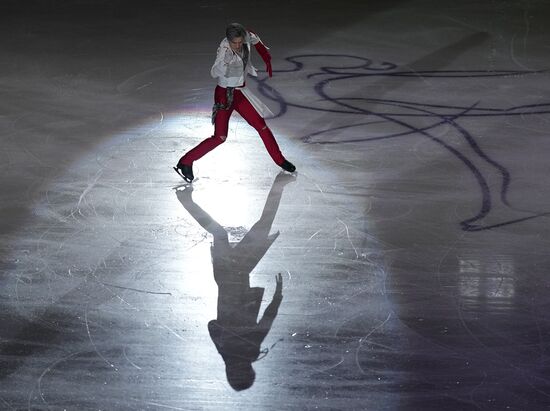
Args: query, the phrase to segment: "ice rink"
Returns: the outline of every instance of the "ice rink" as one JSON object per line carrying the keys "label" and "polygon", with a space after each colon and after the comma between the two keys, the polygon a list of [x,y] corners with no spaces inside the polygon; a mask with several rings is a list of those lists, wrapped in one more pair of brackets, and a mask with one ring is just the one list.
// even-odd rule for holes
{"label": "ice rink", "polygon": [[[437,1],[220,0],[133,2],[129,0],[7,0],[0,3],[0,136],[0,207],[0,410],[251,410],[550,410],[550,167],[550,2],[538,0]],[[246,83],[276,115],[267,121],[286,157],[298,167],[295,175],[284,173],[272,162],[255,130],[234,113],[226,142],[194,164],[196,181],[187,185],[172,169],[182,154],[213,133],[211,114],[215,81],[209,73],[226,25],[234,20],[257,32],[272,52],[273,78],[267,78],[261,58],[253,50],[252,61],[261,73]]]}

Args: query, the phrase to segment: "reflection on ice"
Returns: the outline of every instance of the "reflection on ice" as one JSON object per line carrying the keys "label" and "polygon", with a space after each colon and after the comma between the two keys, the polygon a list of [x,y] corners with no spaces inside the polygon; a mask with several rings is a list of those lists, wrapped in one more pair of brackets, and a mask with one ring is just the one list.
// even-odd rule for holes
{"label": "reflection on ice", "polygon": [[285,185],[294,180],[293,176],[280,172],[274,181],[260,218],[238,241],[231,243],[228,231],[193,201],[193,185],[177,191],[179,201],[200,226],[213,236],[211,254],[214,278],[218,286],[218,297],[217,318],[208,322],[208,329],[211,337],[226,366],[226,374],[229,384],[238,391],[252,387],[255,379],[255,372],[251,364],[260,358],[261,346],[277,314],[282,298],[282,277],[280,272],[277,276],[277,286],[272,300],[258,321],[259,312],[264,292],[263,287],[250,287],[250,274],[277,238],[280,232],[269,234],[279,206]]}
{"label": "reflection on ice", "polygon": [[466,259],[459,260],[459,292],[462,297],[470,297],[479,298],[485,301],[489,304],[492,299],[500,299],[504,298],[509,299],[513,298],[515,294],[515,273],[513,261],[508,258],[503,258],[497,261],[492,260],[486,263],[482,260]]}

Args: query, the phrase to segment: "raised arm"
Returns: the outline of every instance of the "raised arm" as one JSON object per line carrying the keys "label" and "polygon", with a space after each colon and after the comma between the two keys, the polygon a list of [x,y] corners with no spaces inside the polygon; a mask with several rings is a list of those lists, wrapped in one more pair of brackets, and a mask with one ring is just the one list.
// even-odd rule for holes
{"label": "raised arm", "polygon": [[261,319],[258,323],[258,329],[260,333],[261,337],[261,341],[263,340],[269,331],[275,318],[276,317],[283,297],[282,294],[282,288],[283,282],[281,273],[278,273],[276,277],[276,289],[272,301],[265,310]]}
{"label": "raised arm", "polygon": [[258,35],[254,32],[249,30],[251,44],[253,45],[264,62],[266,66],[266,70],[269,76],[272,77],[271,56],[268,50],[269,50],[261,40]]}

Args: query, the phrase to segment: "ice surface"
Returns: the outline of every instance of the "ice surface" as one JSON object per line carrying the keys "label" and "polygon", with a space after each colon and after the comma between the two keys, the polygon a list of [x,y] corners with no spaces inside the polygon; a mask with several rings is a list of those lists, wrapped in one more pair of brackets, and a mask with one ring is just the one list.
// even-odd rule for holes
{"label": "ice surface", "polygon": [[[541,1],[452,2],[440,1],[175,2],[85,1],[7,1],[0,5],[2,59],[0,63],[1,199],[1,242],[0,410],[233,410],[329,409],[348,410],[531,410],[550,407],[549,237],[548,168],[550,109],[548,3]],[[268,121],[286,157],[299,168],[296,177],[279,174],[256,134],[236,113],[231,120],[228,141],[193,166],[197,179],[190,188],[171,168],[183,153],[212,133],[210,118],[214,83],[208,73],[226,24],[236,20],[255,30],[272,50],[274,77],[267,80],[263,72],[248,84],[277,115]],[[276,274],[282,273],[282,300],[278,300]],[[260,57],[253,55],[255,66],[263,68]]]}

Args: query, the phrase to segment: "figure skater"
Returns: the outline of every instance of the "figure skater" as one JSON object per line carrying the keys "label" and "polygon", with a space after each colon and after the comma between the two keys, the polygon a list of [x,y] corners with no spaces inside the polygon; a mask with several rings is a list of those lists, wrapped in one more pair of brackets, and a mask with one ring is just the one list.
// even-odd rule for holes
{"label": "figure skater", "polygon": [[283,156],[273,134],[266,124],[263,117],[274,114],[246,87],[246,79],[247,75],[257,76],[257,72],[250,60],[251,45],[255,48],[265,63],[268,76],[272,77],[271,57],[268,49],[262,42],[257,34],[244,28],[241,24],[233,23],[226,27],[226,36],[219,45],[215,62],[211,70],[212,77],[217,79],[217,85],[215,89],[212,122],[215,127],[214,135],[206,139],[185,154],[174,168],[188,183],[192,182],[194,178],[192,167],[194,162],[227,140],[228,124],[231,115],[235,109],[259,134],[269,154],[275,163],[284,170],[291,173],[297,168]]}

